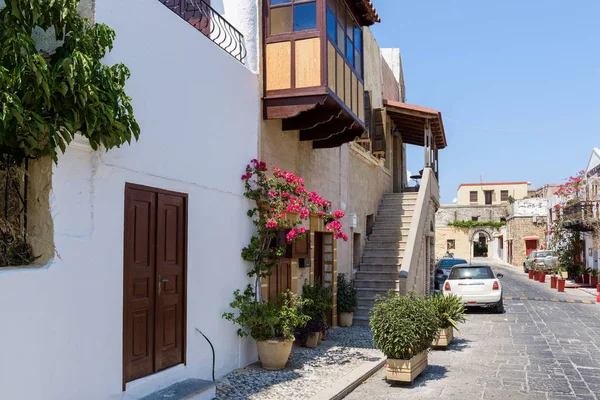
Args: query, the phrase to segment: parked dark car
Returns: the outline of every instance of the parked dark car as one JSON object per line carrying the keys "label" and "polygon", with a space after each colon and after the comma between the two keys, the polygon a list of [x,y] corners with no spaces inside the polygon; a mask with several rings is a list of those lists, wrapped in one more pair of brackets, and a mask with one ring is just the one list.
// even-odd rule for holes
{"label": "parked dark car", "polygon": [[435,266],[435,290],[442,290],[443,284],[450,274],[451,269],[454,265],[463,264],[468,264],[467,259],[455,258],[441,258]]}

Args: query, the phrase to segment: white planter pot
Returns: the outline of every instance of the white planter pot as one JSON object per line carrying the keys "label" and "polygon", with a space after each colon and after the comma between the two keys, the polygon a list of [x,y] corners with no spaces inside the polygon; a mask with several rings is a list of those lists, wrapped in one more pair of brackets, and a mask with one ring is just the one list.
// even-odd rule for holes
{"label": "white planter pot", "polygon": [[338,325],[341,327],[351,327],[353,323],[353,317],[354,313],[353,312],[349,313],[343,312],[338,315]]}
{"label": "white planter pot", "polygon": [[421,374],[428,364],[428,351],[423,351],[409,360],[391,359],[387,358],[387,369],[386,378],[389,380],[403,382],[412,383],[417,376]]}

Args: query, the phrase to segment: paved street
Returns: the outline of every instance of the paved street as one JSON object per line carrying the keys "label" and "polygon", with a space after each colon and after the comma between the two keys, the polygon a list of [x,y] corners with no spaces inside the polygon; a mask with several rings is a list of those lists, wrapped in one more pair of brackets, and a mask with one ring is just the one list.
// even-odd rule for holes
{"label": "paved street", "polygon": [[385,370],[380,371],[345,398],[350,400],[369,399],[494,399],[600,399],[600,305],[579,303],[556,302],[560,300],[596,301],[591,294],[578,289],[567,289],[567,293],[559,294],[545,285],[529,280],[521,269],[492,264],[496,272],[504,273],[503,285],[505,297],[543,298],[545,300],[505,300],[506,314],[496,314],[486,310],[469,311],[468,322],[461,327],[450,349],[443,351],[430,351],[428,369],[410,386],[389,385],[385,380]]}

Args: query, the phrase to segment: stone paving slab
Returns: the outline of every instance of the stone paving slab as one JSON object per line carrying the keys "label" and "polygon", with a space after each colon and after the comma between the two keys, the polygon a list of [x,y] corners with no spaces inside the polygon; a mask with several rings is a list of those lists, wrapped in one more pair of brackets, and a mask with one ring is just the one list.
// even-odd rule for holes
{"label": "stone paving slab", "polygon": [[538,301],[546,301],[566,303],[590,304],[594,304],[597,302],[590,300],[568,299],[551,298],[543,297],[538,297],[516,296],[504,296],[505,301],[521,300]]}

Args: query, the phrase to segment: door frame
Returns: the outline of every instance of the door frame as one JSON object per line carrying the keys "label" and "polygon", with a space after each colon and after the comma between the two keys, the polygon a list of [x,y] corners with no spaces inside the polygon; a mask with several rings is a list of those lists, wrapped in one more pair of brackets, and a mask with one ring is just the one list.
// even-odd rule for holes
{"label": "door frame", "polygon": [[[125,300],[125,293],[127,289],[125,275],[125,269],[128,252],[125,241],[126,232],[125,231],[125,218],[127,210],[126,195],[127,191],[131,189],[179,197],[183,198],[184,206],[184,210],[183,257],[183,304],[182,345],[182,364],[187,365],[187,306],[188,258],[188,215],[189,207],[188,194],[129,182],[125,182],[124,190],[123,203],[124,211],[122,219],[123,223],[123,262],[122,266],[123,288],[121,303],[123,307],[122,312],[122,335],[121,339],[122,351],[122,358],[121,362],[122,372],[122,390],[126,391],[125,368],[126,351],[125,342],[125,329],[126,323]],[[146,376],[150,376],[165,371],[162,370]],[[155,308],[158,306],[155,301]],[[143,379],[144,377],[137,379]]]}

